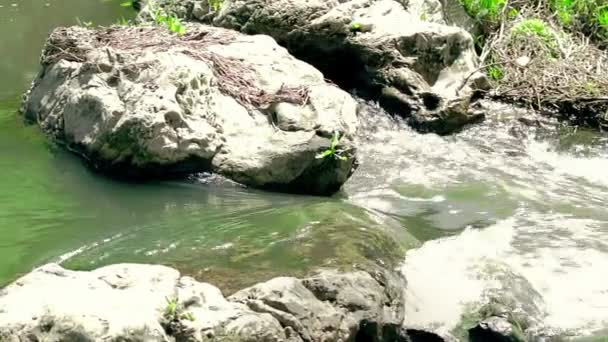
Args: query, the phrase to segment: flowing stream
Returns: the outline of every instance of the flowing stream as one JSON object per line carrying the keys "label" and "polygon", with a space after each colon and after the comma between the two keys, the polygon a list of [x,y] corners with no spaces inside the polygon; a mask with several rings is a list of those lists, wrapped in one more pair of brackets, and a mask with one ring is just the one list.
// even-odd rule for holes
{"label": "flowing stream", "polygon": [[276,194],[243,188],[211,177],[197,176],[185,181],[137,184],[120,182],[93,173],[76,157],[50,144],[35,126],[25,126],[17,113],[19,97],[38,70],[37,62],[44,39],[52,27],[85,22],[105,25],[130,14],[111,1],[86,0],[0,0],[0,213],[0,287],[42,263],[56,261],[75,269],[87,269],[118,262],[163,263],[231,290],[278,274],[302,274],[320,266],[341,266],[359,263],[362,257],[390,261],[389,254],[402,255],[397,265],[408,278],[406,317],[410,326],[433,327],[439,331],[453,331],[465,315],[495,293],[512,295],[535,308],[535,315],[544,322],[543,329],[577,335],[608,333],[608,215],[608,139],[599,133],[547,123],[530,127],[517,120],[522,114],[505,107],[496,109],[487,121],[450,137],[418,134],[371,104],[361,103],[360,167],[341,193],[329,198]]}

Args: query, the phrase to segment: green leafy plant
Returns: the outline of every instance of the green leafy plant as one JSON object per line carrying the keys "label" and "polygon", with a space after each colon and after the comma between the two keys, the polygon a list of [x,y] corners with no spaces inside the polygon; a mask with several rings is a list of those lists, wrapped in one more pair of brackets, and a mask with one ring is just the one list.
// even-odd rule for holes
{"label": "green leafy plant", "polygon": [[181,19],[174,15],[170,15],[166,13],[163,9],[159,8],[153,11],[152,15],[155,23],[160,26],[164,26],[172,32],[180,35],[184,35],[187,31],[187,30]]}
{"label": "green leafy plant", "polygon": [[339,131],[335,131],[331,141],[330,147],[324,151],[316,155],[316,159],[325,159],[340,160],[345,161],[349,158],[343,154],[347,151],[339,148],[339,145],[341,138]]}
{"label": "green leafy plant", "polygon": [[[169,14],[162,8],[155,5],[154,2],[147,2],[147,6],[149,6],[152,19],[156,25],[165,27],[172,32],[183,36],[188,30],[182,20],[175,15]],[[121,0],[120,5],[121,7],[138,9],[141,5],[141,0],[129,0],[127,1]],[[133,24],[131,20],[125,19],[124,17],[118,20],[116,25],[129,25]],[[208,0],[221,4],[224,0]],[[113,1],[111,0],[102,0],[105,1]]]}
{"label": "green leafy plant", "polygon": [[608,30],[608,5],[601,7],[597,12],[597,19],[598,23],[604,30]]}
{"label": "green leafy plant", "polygon": [[223,5],[224,0],[208,0],[209,2],[210,7],[215,11],[220,11]]}
{"label": "green leafy plant", "polygon": [[519,10],[515,8],[510,8],[512,9],[509,9],[507,16],[509,20],[513,20],[519,16],[520,12]]}
{"label": "green leafy plant", "polygon": [[125,7],[134,8],[136,3],[135,1],[123,1],[125,2],[121,2],[120,5],[121,7]]}
{"label": "green leafy plant", "polygon": [[362,24],[358,22],[352,22],[350,26],[350,31],[353,32],[361,32],[362,30]]}
{"label": "green leafy plant", "polygon": [[498,21],[503,10],[507,3],[507,0],[460,0],[465,9],[472,17],[481,22],[498,22]]}
{"label": "green leafy plant", "polygon": [[604,39],[608,39],[608,4],[603,0],[551,0],[551,7],[563,25],[572,30],[582,32],[595,38]]}
{"label": "green leafy plant", "polygon": [[191,321],[194,321],[195,319],[194,315],[190,312],[183,312],[183,307],[179,303],[178,299],[174,297],[175,298],[168,298],[167,296],[166,300],[167,304],[164,311],[163,315],[166,320],[171,322],[175,322],[179,321],[183,319]]}
{"label": "green leafy plant", "polygon": [[179,306],[178,299],[176,298],[170,298],[166,298],[167,305],[165,308],[164,315],[166,319],[172,320],[178,317],[178,310]]}
{"label": "green leafy plant", "polygon": [[488,74],[493,80],[498,81],[504,78],[504,70],[501,66],[497,65],[495,66],[489,66],[487,70]]}

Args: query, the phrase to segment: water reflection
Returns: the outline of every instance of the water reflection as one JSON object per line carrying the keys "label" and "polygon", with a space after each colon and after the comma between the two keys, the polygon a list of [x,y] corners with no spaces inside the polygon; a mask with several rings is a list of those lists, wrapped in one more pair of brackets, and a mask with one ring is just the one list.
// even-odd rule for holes
{"label": "water reflection", "polygon": [[47,36],[52,29],[59,26],[74,25],[79,21],[86,22],[91,22],[97,25],[107,25],[112,23],[122,16],[129,17],[133,15],[131,11],[119,6],[117,1],[87,0],[0,0],[0,64],[0,74],[2,78],[0,82],[0,100],[21,93],[29,84],[37,72],[37,66],[43,44]]}

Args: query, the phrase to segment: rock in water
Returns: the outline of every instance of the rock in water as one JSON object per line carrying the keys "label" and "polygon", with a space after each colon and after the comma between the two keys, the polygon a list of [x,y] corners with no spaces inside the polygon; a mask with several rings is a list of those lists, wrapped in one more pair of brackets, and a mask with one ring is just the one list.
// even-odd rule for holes
{"label": "rock in water", "polygon": [[189,0],[177,2],[170,0],[155,0],[148,6],[160,6],[189,19],[211,22],[215,25],[235,29],[248,34],[269,34],[296,56],[314,65],[341,86],[366,92],[371,98],[378,99],[385,108],[409,118],[411,125],[421,131],[448,134],[484,116],[469,110],[469,102],[475,89],[489,87],[488,80],[478,69],[478,60],[471,35],[462,28],[447,25],[441,1],[435,0],[276,0],[271,1],[249,0],[225,0],[218,12],[206,5],[207,0]]}
{"label": "rock in water", "polygon": [[228,299],[224,298],[219,289],[207,283],[200,283],[189,277],[181,277],[176,270],[162,266],[126,264],[108,266],[89,272],[68,271],[52,263],[33,271],[0,292],[0,341],[147,341],[197,341],[292,342],[315,341],[333,342],[344,341],[406,341],[405,337],[398,335],[403,322],[404,290],[405,280],[397,274],[372,274],[360,271],[345,274],[326,270],[308,279],[277,278],[241,291]]}
{"label": "rock in water", "polygon": [[[95,167],[116,175],[139,178],[166,176],[211,170],[246,185],[294,192],[325,194],[337,191],[350,175],[355,164],[354,134],[357,128],[356,103],[349,94],[326,82],[321,72],[293,57],[268,36],[248,36],[227,30],[192,23],[186,35],[180,37],[163,28],[141,27],[114,27],[95,30],[75,27],[57,29],[51,34],[42,56],[42,70],[25,99],[23,108],[26,118],[38,122],[44,131],[86,157]],[[339,148],[342,159],[333,154],[321,159],[315,157],[330,148],[334,132],[340,132]]]}
{"label": "rock in water", "polygon": [[[240,291],[231,296],[229,300],[245,304],[254,311],[272,315],[283,325],[292,329],[305,341],[398,341],[404,317],[404,297],[405,281],[401,277],[385,272],[375,275],[381,279],[376,279],[366,272],[356,272],[343,274],[332,271],[325,271],[314,277],[302,280],[289,277],[276,278]],[[392,336],[392,339],[383,339],[382,336]]]}

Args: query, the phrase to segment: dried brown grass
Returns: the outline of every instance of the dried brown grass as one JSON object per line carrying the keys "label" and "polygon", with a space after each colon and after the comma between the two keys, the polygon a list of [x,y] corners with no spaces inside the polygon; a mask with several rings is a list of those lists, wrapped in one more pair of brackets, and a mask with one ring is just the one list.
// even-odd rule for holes
{"label": "dried brown grass", "polygon": [[87,52],[93,49],[111,48],[121,53],[134,54],[140,54],[146,51],[158,52],[172,50],[201,61],[211,66],[218,81],[218,88],[225,94],[238,100],[241,104],[258,108],[264,108],[279,102],[287,102],[302,105],[307,103],[309,91],[306,87],[283,87],[274,93],[267,92],[258,85],[251,67],[244,61],[223,56],[210,50],[209,46],[216,45],[229,44],[237,39],[238,33],[232,31],[199,26],[189,27],[188,33],[182,36],[177,35],[163,28],[150,26],[113,26],[94,30],[82,28],[78,29],[70,28],[57,29],[51,34],[43,55],[42,64],[51,64],[61,60],[85,62]]}
{"label": "dried brown grass", "polygon": [[[528,2],[514,1],[510,4],[520,9],[517,18],[508,20],[506,13],[500,23],[488,37],[481,55],[483,69],[498,68],[502,71],[502,78],[494,80],[495,87],[492,95],[499,99],[527,104],[534,109],[556,113],[587,124],[608,127],[608,52],[591,42],[589,38],[581,33],[565,32],[555,18],[551,17],[544,1]],[[521,27],[525,20],[542,20],[551,36],[551,40],[534,32],[522,32]]]}

